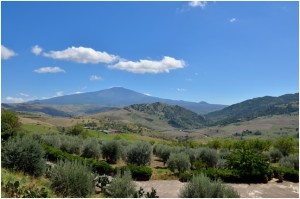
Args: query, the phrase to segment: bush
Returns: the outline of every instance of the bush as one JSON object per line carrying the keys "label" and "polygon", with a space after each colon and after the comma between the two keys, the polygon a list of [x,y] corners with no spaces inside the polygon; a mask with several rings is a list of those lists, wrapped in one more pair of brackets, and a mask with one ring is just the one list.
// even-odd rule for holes
{"label": "bush", "polygon": [[201,148],[197,159],[201,160],[202,162],[206,164],[207,167],[215,167],[217,163],[218,159],[218,158],[216,150],[208,148],[202,148],[202,150]]}
{"label": "bush", "polygon": [[120,159],[121,155],[121,148],[120,143],[116,140],[110,140],[105,142],[104,142],[102,146],[102,154],[103,158],[104,158],[110,163],[115,163]]}
{"label": "bush", "polygon": [[147,142],[139,142],[128,149],[127,153],[127,157],[126,161],[128,164],[132,164],[140,166],[141,165],[145,166],[150,164],[151,161],[152,149],[151,145]]}
{"label": "bush", "polygon": [[291,155],[284,157],[281,159],[280,159],[279,163],[280,167],[288,168],[292,169],[299,170],[299,156],[298,154],[296,155]]}
{"label": "bush", "polygon": [[82,124],[78,124],[74,125],[73,127],[71,127],[67,130],[67,134],[73,135],[77,136],[80,135],[84,136],[84,129]]}
{"label": "bush", "polygon": [[271,162],[275,163],[279,161],[283,156],[283,155],[279,149],[274,149],[272,150],[271,150],[269,154]]}
{"label": "bush", "polygon": [[296,140],[296,139],[289,137],[291,138],[279,138],[275,141],[274,146],[274,148],[278,149],[284,156],[288,156],[290,154],[294,153],[296,150],[296,146],[298,146],[298,144]]}
{"label": "bush", "polygon": [[267,176],[269,172],[269,163],[267,159],[262,153],[255,150],[245,149],[247,150],[241,149],[233,152],[228,156],[227,161],[227,168],[234,170],[235,170],[238,175],[246,180],[249,180],[249,182],[260,182],[265,181],[265,176]]}
{"label": "bush", "polygon": [[75,154],[79,155],[81,154],[82,146],[82,138],[81,138],[77,136],[61,136],[61,144],[60,149],[66,152],[71,154]]}
{"label": "bush", "polygon": [[191,165],[190,162],[189,157],[188,155],[184,153],[180,153],[176,154],[172,152],[167,162],[167,165],[169,169],[173,172],[177,171],[176,170],[180,173],[182,173],[190,169]]}
{"label": "bush", "polygon": [[295,182],[299,182],[299,171],[297,170],[292,169],[288,168],[276,167],[272,167],[273,173],[274,173],[274,177],[277,178],[281,175],[283,175],[283,179],[289,181]]}
{"label": "bush", "polygon": [[84,144],[83,149],[82,156],[88,158],[93,158],[98,159],[101,155],[101,147],[99,143],[98,144],[97,140],[91,139],[86,139],[88,140],[84,140]]}
{"label": "bush", "polygon": [[43,158],[45,154],[43,149],[38,142],[29,137],[17,137],[13,139],[9,139],[4,145],[3,143],[1,156],[2,166],[8,168],[25,172],[31,175],[40,176],[45,172],[46,167],[46,163]]}
{"label": "bush", "polygon": [[6,184],[2,184],[1,189],[1,190],[4,194],[3,193],[2,197],[13,198],[46,198],[48,197],[48,193],[44,187],[40,188],[39,188],[35,186],[24,187],[23,185],[21,188],[19,180],[14,182],[7,182]]}
{"label": "bush", "polygon": [[187,182],[191,180],[193,176],[191,172],[186,172],[188,171],[185,172],[180,174],[179,177],[179,181],[182,182]]}
{"label": "bush", "polygon": [[172,150],[172,148],[168,146],[159,144],[159,145],[156,146],[156,150],[155,151],[157,156],[163,161],[164,165],[166,164],[167,160],[168,160]]}
{"label": "bush", "polygon": [[209,169],[206,169],[196,170],[191,173],[195,174],[199,174],[202,173],[206,175],[208,177],[213,180],[217,180],[219,179],[223,181],[224,182],[230,183],[243,182],[243,178],[242,180],[239,175],[235,172],[233,170],[223,169],[207,168]]}
{"label": "bush", "polygon": [[129,170],[131,173],[133,179],[139,181],[145,181],[150,180],[150,179],[152,175],[152,169],[150,167],[144,166],[129,165],[118,168],[116,169],[118,170],[122,169],[125,170]]}
{"label": "bush", "polygon": [[111,165],[104,161],[95,160],[95,159],[84,158],[77,156],[72,155],[55,148],[47,145],[43,144],[43,147],[46,152],[47,156],[47,159],[50,161],[57,161],[61,159],[64,160],[74,161],[78,161],[86,164],[92,167],[93,170],[99,174],[109,174],[113,172],[114,170]]}
{"label": "bush", "polygon": [[180,197],[185,198],[238,198],[239,194],[232,188],[224,185],[219,181],[213,181],[203,174],[198,174],[200,175],[193,176],[190,182],[184,186],[182,190],[180,192]]}
{"label": "bush", "polygon": [[136,191],[135,189],[135,185],[132,179],[130,171],[126,170],[119,170],[116,175],[111,182],[109,189],[111,193],[111,197],[114,198],[132,198],[134,195]]}
{"label": "bush", "polygon": [[13,136],[15,136],[20,129],[21,122],[20,124],[19,119],[15,112],[3,109],[1,109],[1,139],[6,140],[10,137]]}
{"label": "bush", "polygon": [[64,197],[88,197],[93,193],[94,189],[94,177],[90,168],[77,161],[58,161],[57,165],[52,169],[50,181],[51,181],[51,187],[55,193]]}

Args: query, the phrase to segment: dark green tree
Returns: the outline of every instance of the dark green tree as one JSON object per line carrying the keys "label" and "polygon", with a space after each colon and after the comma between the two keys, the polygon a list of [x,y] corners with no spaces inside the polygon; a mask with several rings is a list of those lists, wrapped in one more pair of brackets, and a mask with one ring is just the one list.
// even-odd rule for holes
{"label": "dark green tree", "polygon": [[21,124],[18,117],[15,112],[3,109],[2,108],[1,117],[1,137],[3,140],[7,140],[9,137],[14,136],[15,136],[20,129],[20,126]]}
{"label": "dark green tree", "polygon": [[135,144],[127,150],[127,157],[126,161],[128,164],[132,164],[140,166],[142,165],[143,166],[149,165],[151,161],[152,149],[152,145],[147,142],[140,142]]}

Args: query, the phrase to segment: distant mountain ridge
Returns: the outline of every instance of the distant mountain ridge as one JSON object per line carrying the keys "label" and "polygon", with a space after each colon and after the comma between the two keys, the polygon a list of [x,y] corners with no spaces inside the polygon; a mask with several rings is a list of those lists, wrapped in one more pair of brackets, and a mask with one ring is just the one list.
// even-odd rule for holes
{"label": "distant mountain ridge", "polygon": [[299,92],[294,94],[288,94],[277,97],[266,96],[264,97],[260,97],[244,101],[227,107],[221,110],[209,113],[205,115],[206,118],[212,121],[212,123],[219,124],[226,124],[236,122],[242,120],[250,120],[256,118],[256,117],[272,115],[288,114],[299,111]]}
{"label": "distant mountain ridge", "polygon": [[126,107],[124,109],[128,111],[131,111],[131,109],[145,113],[151,115],[155,115],[159,117],[161,119],[167,120],[168,124],[176,128],[188,129],[192,129],[199,128],[205,126],[207,122],[206,121],[204,117],[197,114],[191,111],[176,105],[174,106],[158,102],[150,104],[137,104]]}
{"label": "distant mountain ridge", "polygon": [[171,105],[177,105],[183,107],[192,111],[199,114],[203,114],[222,109],[226,107],[226,105],[211,104],[204,102],[198,102],[200,103],[177,100],[164,99],[147,95],[121,87],[115,87],[99,91],[84,93],[68,95],[41,100],[35,100],[27,103],[32,104],[47,104],[68,105],[73,104],[71,105],[82,104],[95,104],[110,107],[115,107],[120,108],[131,105],[136,104],[142,104],[159,102],[164,103]]}

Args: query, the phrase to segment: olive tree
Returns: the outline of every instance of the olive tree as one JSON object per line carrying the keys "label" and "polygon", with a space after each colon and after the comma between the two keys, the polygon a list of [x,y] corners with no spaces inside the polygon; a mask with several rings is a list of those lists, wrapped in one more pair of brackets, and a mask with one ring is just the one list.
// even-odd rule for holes
{"label": "olive tree", "polygon": [[145,166],[150,164],[151,160],[152,150],[152,145],[147,142],[139,142],[130,147],[127,151],[127,157],[126,161],[127,163],[136,165],[141,166],[141,165]]}

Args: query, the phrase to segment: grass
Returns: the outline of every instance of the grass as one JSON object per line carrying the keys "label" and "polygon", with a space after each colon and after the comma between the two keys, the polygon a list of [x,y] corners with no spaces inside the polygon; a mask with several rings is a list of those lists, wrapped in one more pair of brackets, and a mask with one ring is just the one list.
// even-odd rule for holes
{"label": "grass", "polygon": [[56,127],[50,127],[42,125],[35,124],[31,124],[27,123],[29,124],[22,124],[21,127],[23,130],[30,132],[28,133],[46,133],[53,132],[58,133],[58,131]]}

